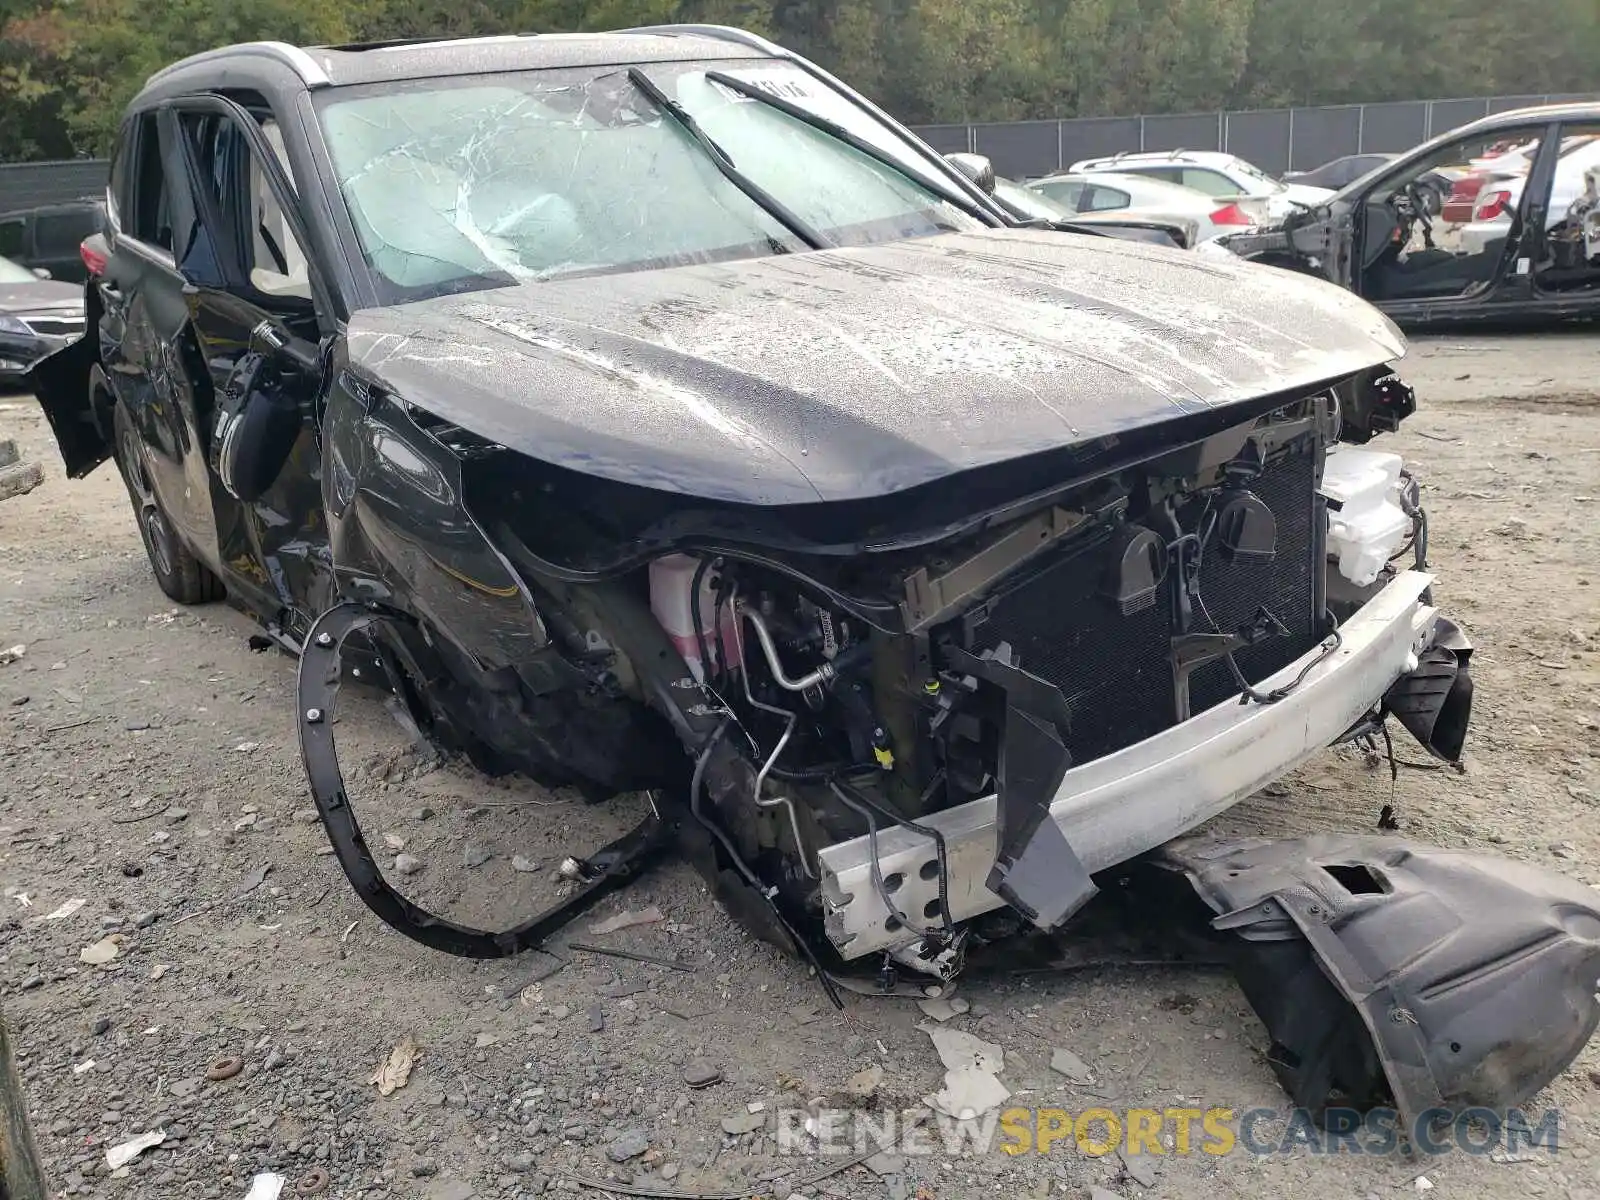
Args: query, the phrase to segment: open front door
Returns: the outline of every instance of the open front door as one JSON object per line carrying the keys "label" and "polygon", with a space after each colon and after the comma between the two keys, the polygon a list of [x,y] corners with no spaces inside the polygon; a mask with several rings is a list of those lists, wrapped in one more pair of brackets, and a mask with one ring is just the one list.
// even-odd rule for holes
{"label": "open front door", "polygon": [[322,503],[318,427],[326,377],[319,348],[330,327],[326,297],[304,247],[308,244],[270,110],[257,114],[219,96],[175,100],[171,106],[196,203],[198,226],[180,258],[191,319],[211,378],[214,414],[208,430],[212,502],[216,513],[220,556],[231,585],[248,587],[258,608],[297,638],[331,599],[331,573]]}
{"label": "open front door", "polygon": [[1413,304],[1446,305],[1453,301],[1479,301],[1507,286],[1527,290],[1531,268],[1529,214],[1536,200],[1529,186],[1549,129],[1544,124],[1470,136],[1393,171],[1367,190],[1360,216],[1360,294],[1385,306]]}
{"label": "open front door", "polygon": [[100,316],[97,291],[91,282],[86,288],[86,328],[83,336],[34,364],[27,374],[28,383],[46,416],[56,440],[69,478],[82,478],[113,455],[110,430],[102,427],[102,416],[95,411],[90,386],[90,375],[99,357],[98,324]]}

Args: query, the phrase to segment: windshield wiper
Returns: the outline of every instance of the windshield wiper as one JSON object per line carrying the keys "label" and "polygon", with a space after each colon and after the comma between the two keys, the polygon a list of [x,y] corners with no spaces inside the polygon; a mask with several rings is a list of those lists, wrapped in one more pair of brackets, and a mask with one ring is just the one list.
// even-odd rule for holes
{"label": "windshield wiper", "polygon": [[706,80],[732,90],[750,99],[773,108],[813,128],[826,133],[880,164],[907,178],[921,188],[973,215],[973,207],[970,199],[936,185],[933,181],[917,173],[890,153],[841,124],[737,77],[716,71],[705,72]]}
{"label": "windshield wiper", "polygon": [[652,102],[655,107],[675,121],[707,154],[721,175],[800,240],[813,249],[823,249],[827,244],[820,234],[811,228],[785,205],[739,171],[730,156],[700,126],[694,117],[680,104],[669,96],[638,67],[630,67],[626,73],[631,83]]}

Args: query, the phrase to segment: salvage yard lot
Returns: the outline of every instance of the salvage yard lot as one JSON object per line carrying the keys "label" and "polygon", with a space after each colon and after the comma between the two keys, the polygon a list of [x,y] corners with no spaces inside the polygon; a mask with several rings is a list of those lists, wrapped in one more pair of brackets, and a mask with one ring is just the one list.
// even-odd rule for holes
{"label": "salvage yard lot", "polygon": [[[1159,1156],[1134,1165],[1057,1146],[1050,1155],[904,1156],[796,1186],[830,1161],[779,1156],[771,1134],[778,1111],[840,1094],[863,1068],[882,1068],[868,1107],[908,1107],[939,1087],[942,1071],[913,1000],[850,997],[842,1020],[801,967],[748,938],[713,902],[689,867],[670,864],[604,904],[572,936],[691,964],[692,972],[579,953],[554,976],[507,999],[539,959],[479,964],[444,957],[388,932],[355,898],[312,823],[294,735],[293,661],[247,649],[252,623],[223,606],[174,611],[152,579],[113,467],[75,485],[64,479],[46,426],[30,397],[0,396],[0,431],[47,468],[43,487],[0,506],[0,647],[27,646],[0,677],[0,983],[39,1139],[57,1188],[69,1195],[242,1197],[256,1172],[278,1170],[294,1185],[324,1169],[328,1196],[498,1198],[577,1189],[564,1172],[686,1192],[961,1198],[1046,1196],[1349,1197],[1415,1195],[1425,1175],[1436,1197],[1600,1197],[1600,1045],[1595,1045],[1532,1107],[1560,1109],[1560,1152],[1416,1160],[1307,1153]],[[1418,339],[1402,372],[1419,390],[1419,413],[1380,446],[1401,450],[1425,482],[1440,603],[1473,637],[1478,700],[1465,773],[1403,769],[1397,783],[1352,752],[1328,753],[1218,822],[1230,832],[1373,831],[1382,805],[1393,803],[1406,838],[1506,853],[1600,885],[1600,333]],[[1223,972],[1122,966],[1111,969],[964,979],[958,994],[971,1008],[950,1022],[1001,1046],[1014,1103],[1058,1108],[1286,1108],[1264,1057],[1265,1034]],[[591,851],[604,837],[572,834],[594,811],[563,795],[520,804],[531,791],[452,776],[427,804],[491,856],[475,867],[423,820],[397,764],[379,757],[356,778],[391,800],[388,829],[423,863],[422,879],[465,874],[462,903],[488,903],[519,878],[551,897],[560,855]],[[408,1035],[421,1049],[409,1080],[385,1097],[371,1082],[375,1068]],[[156,1128],[168,1136],[118,1177],[107,1177],[104,1149]],[[600,935],[595,922],[655,906],[664,919]],[[1049,1067],[1054,1049],[1072,1050],[1093,1076],[1081,1083]],[[110,963],[81,962],[80,951],[110,934],[123,935]],[[245,1060],[236,1078],[210,1082],[206,1068],[230,1054]],[[354,722],[380,712],[371,698],[349,698]],[[1415,764],[1421,751],[1399,736],[1398,753]]]}

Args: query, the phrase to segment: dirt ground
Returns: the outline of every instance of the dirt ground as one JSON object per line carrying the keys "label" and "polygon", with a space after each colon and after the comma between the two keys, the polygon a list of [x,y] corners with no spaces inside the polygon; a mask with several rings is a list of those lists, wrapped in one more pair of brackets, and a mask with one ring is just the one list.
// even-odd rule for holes
{"label": "dirt ground", "polygon": [[[778,1155],[772,1118],[880,1067],[868,1108],[911,1106],[939,1086],[942,1070],[914,1000],[850,996],[840,1017],[801,968],[743,934],[685,866],[668,866],[600,906],[572,936],[681,961],[689,971],[575,952],[560,973],[523,988],[542,958],[475,964],[428,951],[388,931],[353,895],[310,814],[293,728],[294,662],[246,647],[251,623],[225,606],[176,611],[155,587],[114,470],[69,483],[32,399],[0,396],[0,431],[47,467],[42,488],[0,506],[0,647],[27,646],[0,677],[0,982],[40,1143],[59,1194],[117,1197],[242,1197],[258,1171],[287,1176],[286,1195],[503,1199],[582,1189],[570,1173],[665,1192],[818,1197],[1131,1197],[1541,1197],[1600,1198],[1600,1044],[1592,1046],[1532,1107],[1560,1109],[1560,1153],[1408,1159],[1311,1153],[1146,1156],[1131,1165],[1057,1146],[1050,1155],[904,1154],[807,1183],[808,1174],[841,1161]],[[1468,773],[1404,770],[1396,784],[1353,752],[1330,753],[1219,821],[1224,829],[1372,831],[1381,804],[1394,803],[1408,838],[1495,851],[1600,881],[1600,339],[1594,334],[1417,339],[1404,373],[1419,387],[1421,411],[1392,439],[1426,480],[1440,605],[1474,637],[1477,702]],[[958,994],[971,1008],[950,1022],[1004,1048],[1003,1079],[1023,1105],[1286,1108],[1262,1055],[1267,1039],[1229,976],[1205,970],[1119,968],[964,981]],[[560,857],[588,851],[635,816],[417,761],[374,700],[347,697],[341,732],[368,835],[387,857],[410,854],[413,890],[463,916],[514,916],[555,895]],[[373,1071],[407,1037],[420,1049],[407,1082],[384,1097]],[[158,1128],[166,1142],[112,1173],[105,1148]],[[655,906],[663,919],[616,932],[592,933],[596,920]],[[1080,1083],[1049,1068],[1054,1049],[1073,1050],[1092,1076]],[[115,933],[116,958],[89,964],[80,952]],[[214,1082],[206,1071],[228,1055],[244,1060],[238,1075]]]}

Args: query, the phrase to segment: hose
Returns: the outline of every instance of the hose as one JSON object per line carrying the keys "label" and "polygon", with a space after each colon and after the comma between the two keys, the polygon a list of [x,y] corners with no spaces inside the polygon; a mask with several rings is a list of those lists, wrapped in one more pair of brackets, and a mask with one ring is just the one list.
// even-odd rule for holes
{"label": "hose", "polygon": [[724,830],[701,811],[700,801],[709,758],[725,735],[732,718],[725,717],[707,740],[697,756],[690,784],[689,809],[693,818],[717,840],[737,870],[751,887],[766,901],[774,916],[813,968],[826,994],[835,1008],[842,1011],[844,1006],[837,989],[810,945],[793,927],[783,914],[776,901],[777,889],[764,883],[742,857]]}
{"label": "hose", "polygon": [[[920,824],[905,817],[847,783],[842,785],[848,788],[857,801],[898,824],[933,841],[939,866],[938,893],[943,930],[946,935],[953,938],[955,934],[948,901],[948,853],[944,835],[936,828]],[[919,800],[919,810],[923,809],[936,790],[946,780],[943,769],[937,772]],[[846,799],[838,792],[841,781],[830,780],[830,786],[841,799]],[[876,865],[875,841],[873,847],[873,858]],[[873,831],[869,821],[869,838]]]}

